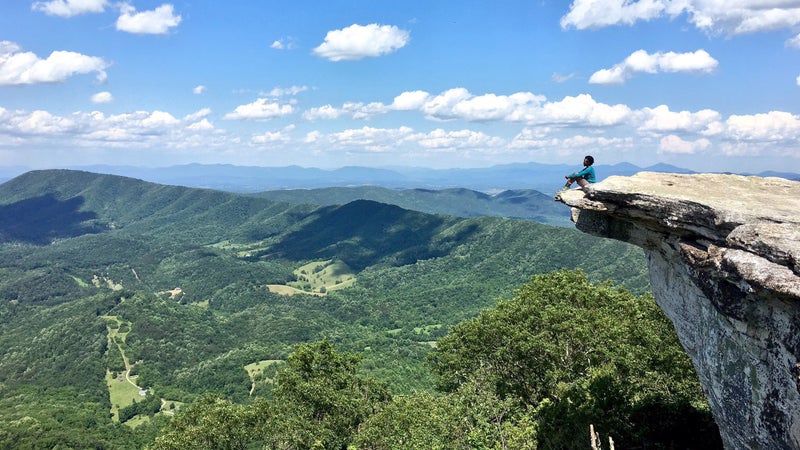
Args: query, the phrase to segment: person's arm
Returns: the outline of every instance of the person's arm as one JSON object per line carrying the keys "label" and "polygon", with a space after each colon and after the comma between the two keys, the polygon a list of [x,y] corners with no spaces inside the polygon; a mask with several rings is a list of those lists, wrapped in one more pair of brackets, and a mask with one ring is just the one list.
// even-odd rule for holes
{"label": "person's arm", "polygon": [[585,176],[592,171],[592,166],[588,166],[583,169],[583,170],[576,172],[572,173],[569,177],[569,178],[573,178],[575,179],[580,178]]}

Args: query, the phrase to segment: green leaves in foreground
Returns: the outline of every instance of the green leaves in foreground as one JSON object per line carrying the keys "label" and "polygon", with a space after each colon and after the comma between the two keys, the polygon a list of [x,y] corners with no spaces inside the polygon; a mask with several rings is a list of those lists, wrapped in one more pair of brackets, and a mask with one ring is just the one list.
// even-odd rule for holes
{"label": "green leaves in foreground", "polygon": [[452,392],[480,375],[499,398],[514,401],[520,410],[530,410],[538,427],[538,440],[542,448],[576,448],[585,446],[590,423],[603,434],[610,434],[621,447],[712,448],[720,445],[718,434],[691,363],[680,346],[672,326],[649,295],[638,297],[607,284],[592,285],[581,271],[561,271],[535,277],[516,292],[515,298],[458,325],[439,341],[432,363],[441,391]]}
{"label": "green leaves in foreground", "polygon": [[611,436],[620,448],[721,448],[721,442],[691,364],[678,343],[674,330],[649,295],[638,297],[608,284],[592,285],[582,272],[561,271],[535,277],[515,293],[515,297],[456,326],[440,341],[430,361],[439,382],[440,393],[423,392],[391,397],[384,385],[356,374],[360,356],[336,351],[327,341],[299,346],[276,377],[272,400],[257,400],[250,406],[236,405],[215,397],[207,398],[179,414],[153,447],[159,449],[195,447],[211,448],[328,449],[537,449],[588,448],[590,424],[604,436]]}

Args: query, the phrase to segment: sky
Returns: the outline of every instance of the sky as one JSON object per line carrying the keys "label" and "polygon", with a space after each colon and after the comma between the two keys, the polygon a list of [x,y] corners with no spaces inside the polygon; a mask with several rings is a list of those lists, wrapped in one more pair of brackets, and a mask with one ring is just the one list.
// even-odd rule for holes
{"label": "sky", "polygon": [[768,170],[800,172],[800,0],[431,0],[241,0],[221,1],[3,0],[0,4],[0,166],[51,168],[102,164],[160,167],[191,163],[336,168],[344,166],[466,168],[530,162],[580,165],[584,155],[593,155],[597,164],[631,163],[643,167],[662,162],[697,171],[755,173]]}

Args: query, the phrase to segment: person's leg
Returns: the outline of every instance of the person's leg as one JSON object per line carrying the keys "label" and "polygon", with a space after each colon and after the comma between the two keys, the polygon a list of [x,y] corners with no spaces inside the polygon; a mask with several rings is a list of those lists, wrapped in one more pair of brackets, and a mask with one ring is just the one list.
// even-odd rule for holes
{"label": "person's leg", "polygon": [[587,187],[590,183],[585,179],[584,178],[580,178],[576,180],[578,181],[577,182],[580,187],[583,188]]}

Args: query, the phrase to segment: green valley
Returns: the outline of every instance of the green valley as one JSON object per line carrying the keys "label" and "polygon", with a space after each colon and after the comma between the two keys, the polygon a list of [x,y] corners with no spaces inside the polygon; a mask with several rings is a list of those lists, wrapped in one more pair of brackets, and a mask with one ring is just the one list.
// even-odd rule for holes
{"label": "green valley", "polygon": [[[449,422],[468,413],[482,428],[488,413],[504,411],[516,440],[537,427],[556,427],[551,419],[563,413],[572,428],[583,425],[582,413],[600,417],[603,405],[576,401],[609,392],[625,394],[606,405],[620,410],[620,420],[601,422],[631,442],[660,442],[648,428],[639,434],[619,425],[629,418],[654,417],[662,406],[678,417],[698,417],[686,427],[707,427],[708,417],[696,378],[667,321],[647,295],[648,285],[643,253],[633,246],[527,220],[430,214],[369,200],[319,206],[280,202],[250,195],[155,184],[124,177],[64,170],[30,172],[0,185],[0,448],[185,448],[203,443],[221,448],[313,448],[318,440],[320,448],[396,448],[398,435],[387,432],[403,417],[425,417],[447,429],[475,433],[475,443],[493,440],[488,429],[465,431]],[[590,363],[553,363],[547,358],[574,347],[549,348],[537,353],[552,369],[523,382],[507,380],[508,368],[533,364],[526,359],[541,337],[569,332],[537,319],[548,303],[574,313],[577,338],[591,332],[580,327],[614,325],[580,350],[598,357]],[[491,338],[493,332],[508,335],[520,332],[527,348],[518,349]],[[441,416],[428,418],[412,405],[429,406]],[[659,390],[659,382],[674,386],[670,392]],[[548,310],[546,317],[562,320],[558,313]],[[519,302],[530,305],[513,312]]]}

